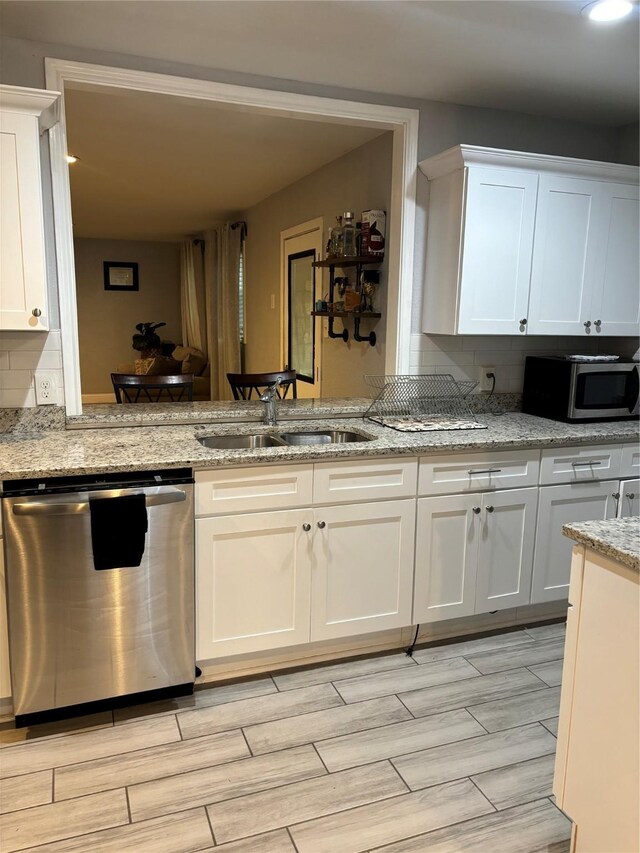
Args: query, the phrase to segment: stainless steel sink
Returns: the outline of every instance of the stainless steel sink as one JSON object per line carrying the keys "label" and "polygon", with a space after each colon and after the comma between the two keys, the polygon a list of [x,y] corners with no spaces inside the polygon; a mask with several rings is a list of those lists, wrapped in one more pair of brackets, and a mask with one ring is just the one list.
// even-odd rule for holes
{"label": "stainless steel sink", "polygon": [[284,442],[277,437],[267,434],[248,434],[244,435],[223,435],[198,437],[198,440],[203,446],[214,449],[252,449],[276,447],[282,447]]}
{"label": "stainless steel sink", "polygon": [[347,430],[320,430],[316,431],[286,432],[275,434],[260,433],[256,434],[233,434],[198,437],[198,441],[207,448],[223,450],[273,448],[288,446],[301,446],[335,444],[369,441],[373,439],[356,432]]}
{"label": "stainless steel sink", "polygon": [[333,444],[370,441],[371,439],[356,432],[345,430],[322,430],[324,431],[300,432],[288,432],[279,434],[286,444],[292,446],[318,445],[325,444]]}

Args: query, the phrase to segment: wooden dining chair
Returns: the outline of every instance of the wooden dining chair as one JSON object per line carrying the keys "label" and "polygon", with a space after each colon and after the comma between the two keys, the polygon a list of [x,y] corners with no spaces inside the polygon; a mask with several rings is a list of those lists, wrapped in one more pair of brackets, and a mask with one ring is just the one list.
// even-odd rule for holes
{"label": "wooden dining chair", "polygon": [[112,373],[111,378],[117,403],[191,402],[193,398],[193,374],[157,375],[152,376],[133,374]]}
{"label": "wooden dining chair", "polygon": [[251,400],[254,392],[257,399],[269,387],[274,385],[279,378],[281,383],[276,390],[279,399],[286,398],[290,388],[292,398],[297,398],[296,370],[283,370],[266,373],[244,374],[227,373],[227,377],[235,400]]}

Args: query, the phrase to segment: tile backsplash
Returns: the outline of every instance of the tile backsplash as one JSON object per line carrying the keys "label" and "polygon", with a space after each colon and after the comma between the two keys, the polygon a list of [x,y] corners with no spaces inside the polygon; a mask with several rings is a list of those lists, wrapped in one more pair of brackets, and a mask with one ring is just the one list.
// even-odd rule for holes
{"label": "tile backsplash", "polygon": [[48,332],[0,332],[0,407],[24,408],[36,406],[34,376],[35,370],[47,370],[55,373],[58,392],[56,403],[63,404],[64,400],[62,365],[61,338],[59,329]]}
{"label": "tile backsplash", "polygon": [[525,356],[530,355],[611,353],[626,356],[634,356],[638,350],[638,340],[633,338],[560,337],[530,336],[456,336],[413,334],[411,338],[410,373],[450,373],[455,379],[479,381],[481,366],[495,366],[496,380],[495,391],[499,393],[517,393],[522,392]]}

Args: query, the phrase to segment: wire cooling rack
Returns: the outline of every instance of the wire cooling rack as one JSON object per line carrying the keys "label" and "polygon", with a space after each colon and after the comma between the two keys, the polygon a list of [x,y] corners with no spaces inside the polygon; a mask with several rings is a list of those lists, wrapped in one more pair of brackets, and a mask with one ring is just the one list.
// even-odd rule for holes
{"label": "wire cooling rack", "polygon": [[482,429],[487,426],[478,423],[470,408],[466,398],[477,386],[477,382],[455,380],[451,374],[424,374],[420,375],[393,375],[365,376],[366,383],[379,392],[363,417],[381,425],[405,432],[419,432],[441,430]]}

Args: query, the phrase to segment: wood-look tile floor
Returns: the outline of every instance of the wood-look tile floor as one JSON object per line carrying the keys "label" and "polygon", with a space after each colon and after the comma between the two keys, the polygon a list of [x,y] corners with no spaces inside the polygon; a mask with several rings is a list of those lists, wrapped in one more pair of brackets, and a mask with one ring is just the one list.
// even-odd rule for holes
{"label": "wood-look tile floor", "polygon": [[0,732],[0,849],[1,853],[189,853],[213,849],[232,853],[532,853],[568,851],[571,824],[551,799],[564,635],[564,625],[549,625],[417,650],[413,659],[398,653],[336,663],[200,690],[192,696],[22,731],[7,725]]}

